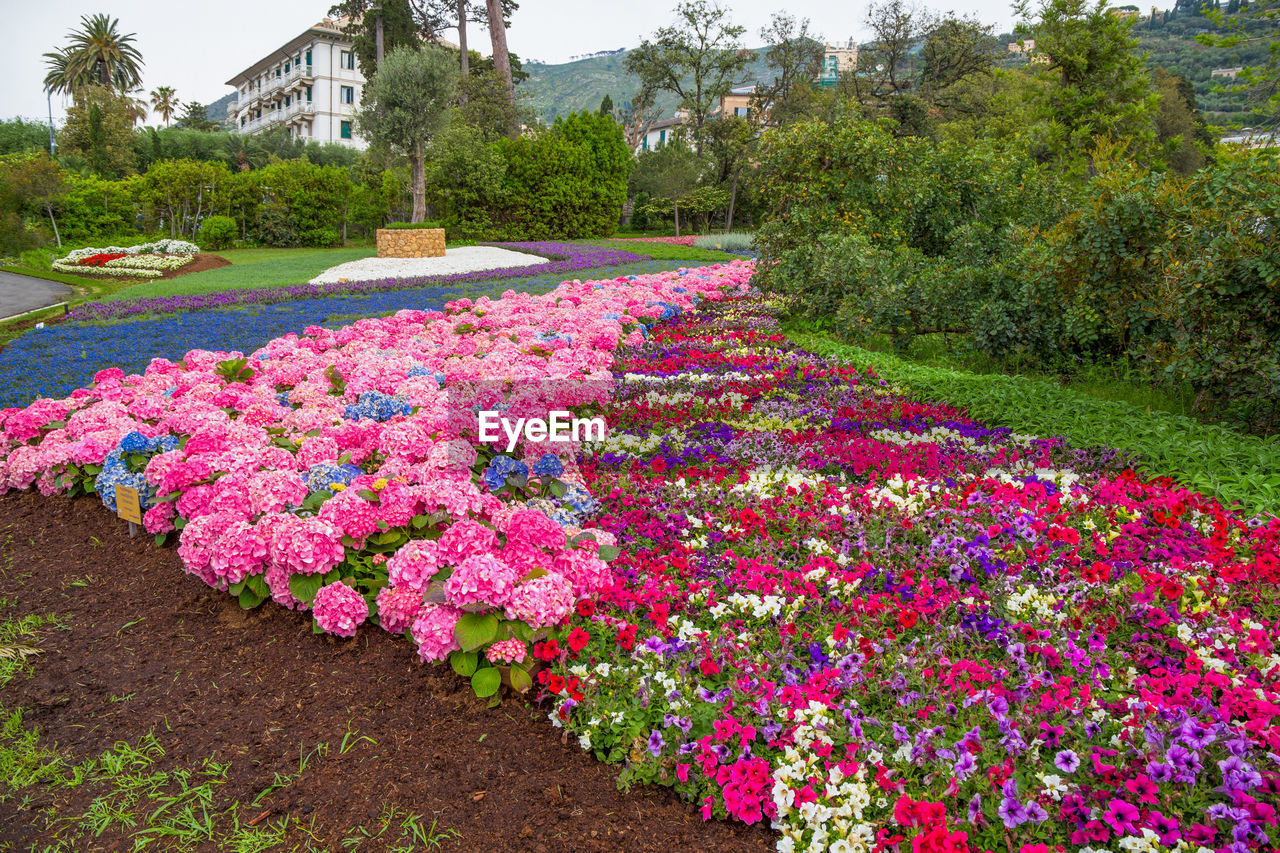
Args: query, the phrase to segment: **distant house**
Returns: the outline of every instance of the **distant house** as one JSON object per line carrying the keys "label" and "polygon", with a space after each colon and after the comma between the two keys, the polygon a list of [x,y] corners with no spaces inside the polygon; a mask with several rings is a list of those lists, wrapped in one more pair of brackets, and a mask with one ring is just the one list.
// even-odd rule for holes
{"label": "distant house", "polygon": [[1007,51],[1013,54],[1023,56],[1029,56],[1035,54],[1036,44],[1035,39],[1026,39],[1016,42],[1012,42],[1007,45]]}
{"label": "distant house", "polygon": [[[351,40],[343,31],[349,22],[347,18],[326,18],[290,40],[230,79],[226,84],[236,88],[236,99],[228,105],[228,115],[234,131],[246,134],[261,133],[276,127],[286,128],[291,138],[320,142],[335,142],[363,149],[368,143],[355,133],[355,117],[365,82]],[[437,38],[438,43],[451,46],[448,42]]]}
{"label": "distant house", "polygon": [[685,122],[685,116],[678,113],[676,117],[658,120],[651,125],[646,133],[642,138],[635,152],[655,150],[675,139],[682,129]]}
{"label": "distant house", "polygon": [[1126,19],[1131,18],[1135,19],[1139,17],[1141,13],[1137,6],[1129,5],[1116,7],[1107,10],[1108,14],[1113,17]]}
{"label": "distant house", "polygon": [[1243,67],[1228,67],[1213,69],[1210,74],[1211,78],[1236,79],[1240,73],[1244,70]]}
{"label": "distant house", "polygon": [[834,85],[844,73],[856,70],[858,59],[858,45],[851,36],[843,45],[827,44],[823,62],[817,81],[820,86]]}

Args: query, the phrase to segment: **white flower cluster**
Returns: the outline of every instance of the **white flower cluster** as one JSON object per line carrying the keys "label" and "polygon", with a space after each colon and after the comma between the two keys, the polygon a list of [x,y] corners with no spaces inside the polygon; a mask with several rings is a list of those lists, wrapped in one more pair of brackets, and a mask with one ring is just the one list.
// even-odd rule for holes
{"label": "white flower cluster", "polygon": [[193,255],[138,255],[119,258],[106,262],[105,268],[114,268],[167,271],[177,269],[190,263],[195,259]]}
{"label": "white flower cluster", "polygon": [[85,275],[101,276],[115,278],[158,278],[164,274],[159,270],[112,267],[80,266],[74,263],[67,263],[64,259],[53,262],[52,267],[53,271]]}
{"label": "white flower cluster", "polygon": [[783,493],[788,487],[799,489],[806,485],[818,491],[825,481],[822,477],[805,473],[793,466],[781,466],[773,467],[762,465],[751,469],[746,481],[733,486],[729,491],[736,494],[762,495]]}
{"label": "white flower cluster", "polygon": [[[870,822],[864,822],[864,812],[872,803],[871,790],[865,782],[865,772],[861,765],[854,776],[846,777],[837,765],[826,771],[822,770],[822,760],[812,748],[816,744],[833,745],[826,730],[839,727],[826,706],[811,701],[808,708],[796,710],[795,717],[798,725],[794,733],[794,745],[786,748],[783,758],[774,769],[772,795],[778,813],[774,825],[783,831],[776,848],[784,853],[806,850],[833,853],[869,853],[875,846],[874,828]],[[816,801],[795,805],[796,790],[804,786],[815,772],[815,767],[829,779]],[[783,819],[798,815],[799,823]]]}
{"label": "white flower cluster", "polygon": [[868,437],[882,443],[904,446],[927,443],[935,444],[954,443],[967,447],[977,447],[977,441],[971,437],[964,436],[958,431],[939,426],[935,426],[921,433],[886,429],[873,431],[869,433]]}
{"label": "white flower cluster", "polygon": [[1051,622],[1061,622],[1068,616],[1068,612],[1065,608],[1055,612],[1054,606],[1059,600],[1057,596],[1047,594],[1033,586],[1029,586],[1020,589],[1006,599],[1007,610],[1012,614],[1019,616],[1025,614],[1032,613],[1041,620]]}
{"label": "white flower cluster", "polygon": [[199,247],[192,243],[174,239],[165,239],[154,242],[127,247],[112,246],[104,247],[89,247],[73,250],[60,261],[73,264],[87,257],[98,254],[153,255],[193,255],[199,252]]}

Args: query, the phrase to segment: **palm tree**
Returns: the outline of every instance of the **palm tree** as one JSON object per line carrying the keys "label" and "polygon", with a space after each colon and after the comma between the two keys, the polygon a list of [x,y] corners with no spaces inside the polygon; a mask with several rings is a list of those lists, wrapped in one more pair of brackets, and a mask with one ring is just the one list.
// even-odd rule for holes
{"label": "palm tree", "polygon": [[135,34],[123,34],[118,31],[118,20],[103,14],[81,16],[81,27],[68,33],[69,43],[58,51],[44,54],[49,71],[45,79],[46,88],[76,96],[88,85],[98,85],[123,94],[140,87],[143,61],[140,53],[134,45]]}
{"label": "palm tree", "polygon": [[165,122],[167,127],[173,115],[180,109],[181,103],[176,97],[176,92],[172,87],[160,86],[150,92],[151,105],[156,112]]}

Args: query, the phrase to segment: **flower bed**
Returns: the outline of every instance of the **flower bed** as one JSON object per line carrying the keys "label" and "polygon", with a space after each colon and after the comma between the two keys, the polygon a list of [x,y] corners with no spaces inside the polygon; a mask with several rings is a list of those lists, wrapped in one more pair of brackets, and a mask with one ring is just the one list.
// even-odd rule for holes
{"label": "flower bed", "polygon": [[407,311],[333,331],[317,327],[273,340],[252,355],[194,350],[178,362],[155,359],[141,376],[110,368],[67,398],[0,412],[0,492],[37,486],[43,494],[96,492],[113,512],[121,485],[138,490],[145,529],[162,540],[175,530],[185,570],[251,608],[267,601],[312,612],[316,630],[350,637],[366,620],[411,637],[424,661],[448,659],[482,697],[496,693],[504,676],[517,690],[531,686],[527,645],[567,616],[574,603],[612,581],[604,561],[616,556],[608,533],[586,534],[579,526],[593,504],[574,468],[553,455],[558,446],[526,439],[502,455],[477,440],[473,401],[500,407],[511,416],[599,405],[607,401],[612,353],[623,340],[637,341],[657,319],[745,286],[752,267],[735,263],[691,274],[685,271],[593,282],[567,282],[545,296],[509,293],[499,300],[461,300],[435,312]]}
{"label": "flower bed", "polygon": [[422,276],[373,280],[291,285],[286,287],[245,289],[217,293],[115,300],[82,304],[69,312],[68,318],[75,321],[94,321],[124,319],[147,315],[243,306],[265,305],[324,296],[374,294],[387,291],[414,289],[443,284],[458,284],[496,278],[541,274],[563,275],[572,271],[644,260],[644,255],[581,244],[556,242],[492,243],[500,247],[556,258],[550,263],[524,265],[519,267],[437,276]]}
{"label": "flower bed", "polygon": [[[341,326],[360,318],[389,314],[402,309],[434,311],[452,299],[495,296],[507,289],[539,294],[559,286],[564,276],[555,273],[514,278],[501,277],[451,285],[342,294],[258,305],[248,305],[93,324],[64,322],[26,333],[0,351],[0,408],[28,405],[36,397],[62,397],[91,382],[96,372],[115,365],[130,373],[142,373],[153,358],[178,359],[189,350],[203,348],[212,340],[231,351],[251,352],[274,338],[312,325]],[[688,262],[648,261],[617,266],[615,272],[640,275],[687,266]]]}
{"label": "flower bed", "polygon": [[669,236],[641,237],[613,238],[619,240],[624,240],[630,242],[659,242],[692,247],[695,245],[696,235],[685,235],[683,236]]}
{"label": "flower bed", "polygon": [[127,247],[88,248],[73,250],[65,257],[53,262],[52,267],[55,271],[77,274],[97,275],[121,278],[160,278],[165,272],[178,269],[191,262],[199,248],[193,244],[177,240],[163,240],[158,242]]}
{"label": "flower bed", "polygon": [[1139,479],[1119,454],[985,427],[944,406],[914,402],[906,390],[791,348],[758,303],[722,304],[655,333],[644,346],[624,353],[610,415],[613,434],[583,465],[586,485],[603,501],[597,524],[617,538],[619,582],[534,653],[551,664],[537,680],[557,704],[551,716],[603,760],[625,763],[622,783],[663,782],[699,804],[703,815],[777,823],[781,850],[1047,851],[1274,850],[1280,841],[1280,656],[1277,651],[1280,520],[1235,513],[1166,479]]}

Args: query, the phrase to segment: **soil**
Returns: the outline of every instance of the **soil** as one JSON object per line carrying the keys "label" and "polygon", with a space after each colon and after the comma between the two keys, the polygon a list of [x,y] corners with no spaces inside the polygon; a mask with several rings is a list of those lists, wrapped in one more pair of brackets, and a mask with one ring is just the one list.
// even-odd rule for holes
{"label": "soil", "polygon": [[[0,497],[0,595],[13,604],[4,615],[57,614],[68,629],[43,629],[32,677],[17,676],[4,690],[3,705],[28,709],[23,721],[78,760],[96,757],[117,743],[153,733],[165,751],[156,769],[197,768],[207,757],[231,763],[226,784],[219,787],[216,804],[242,803],[242,814],[269,821],[293,815],[331,850],[343,850],[342,839],[356,826],[372,827],[386,804],[419,814],[460,834],[441,849],[473,851],[766,851],[775,840],[767,827],[702,821],[697,809],[661,786],[618,792],[615,769],[597,762],[546,720],[546,711],[514,696],[491,710],[447,667],[420,665],[411,643],[367,626],[352,640],[313,635],[309,616],[268,604],[246,614],[234,599],[185,574],[173,548],[160,549],[141,531],[136,539],[91,496],[73,500],[22,493]],[[62,815],[81,814],[98,790],[35,787],[0,802],[0,849],[40,848],[49,841],[37,812],[56,802]],[[322,742],[330,745],[293,784],[248,807],[276,776],[297,772],[300,748],[308,752]],[[128,849],[132,844],[109,832],[93,840],[92,850]],[[286,849],[313,840],[293,823]],[[350,730],[366,738],[342,753],[339,747]],[[367,842],[359,850],[378,850],[378,842]]]}
{"label": "soil", "polygon": [[165,279],[171,279],[185,274],[201,272],[231,265],[230,261],[218,255],[202,253],[197,253],[192,261],[178,269],[165,271],[160,278]]}

